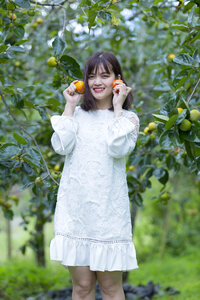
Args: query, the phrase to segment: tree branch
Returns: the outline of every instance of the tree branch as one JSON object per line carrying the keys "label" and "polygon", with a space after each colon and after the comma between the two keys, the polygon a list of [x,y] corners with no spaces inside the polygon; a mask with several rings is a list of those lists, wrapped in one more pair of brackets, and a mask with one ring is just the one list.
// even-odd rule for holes
{"label": "tree branch", "polygon": [[196,84],[194,88],[194,89],[191,94],[186,101],[189,103],[193,96],[200,82],[200,77]]}
{"label": "tree branch", "polygon": [[[7,110],[11,117],[22,131],[28,136],[29,136],[29,138],[33,140],[35,145],[37,148],[38,152],[39,152],[45,166],[47,171],[48,176],[50,176],[50,177],[53,181],[55,183],[58,185],[58,183],[52,176],[50,172],[46,162],[40,150],[40,148],[35,138],[25,130],[21,124],[20,124],[11,111],[5,100],[5,99],[0,89],[0,95],[2,98],[2,100]],[[44,180],[47,176],[43,178]]]}
{"label": "tree branch", "polygon": [[42,6],[52,6],[50,7],[60,6],[64,4],[66,2],[68,2],[68,0],[63,0],[61,3],[57,4],[45,3],[37,2],[39,1],[30,0],[31,3]]}

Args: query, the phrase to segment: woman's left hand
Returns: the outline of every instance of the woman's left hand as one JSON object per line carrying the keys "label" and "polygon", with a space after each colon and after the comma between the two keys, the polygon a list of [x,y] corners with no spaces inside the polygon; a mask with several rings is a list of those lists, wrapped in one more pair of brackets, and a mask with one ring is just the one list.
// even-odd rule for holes
{"label": "woman's left hand", "polygon": [[117,84],[113,89],[113,93],[114,95],[113,98],[113,106],[116,107],[114,106],[118,107],[122,107],[125,100],[128,94],[131,92],[132,88],[131,88],[127,86],[123,83],[121,83]]}

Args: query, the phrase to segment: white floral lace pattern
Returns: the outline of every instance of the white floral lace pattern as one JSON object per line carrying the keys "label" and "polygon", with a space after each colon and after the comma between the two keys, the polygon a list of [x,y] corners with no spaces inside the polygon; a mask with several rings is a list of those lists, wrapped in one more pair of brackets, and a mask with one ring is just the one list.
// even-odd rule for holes
{"label": "white floral lace pattern", "polygon": [[132,232],[126,173],[125,156],[132,151],[135,147],[139,130],[139,119],[134,112],[123,110],[123,114],[115,119],[113,110],[102,110],[94,112],[87,112],[76,106],[73,117],[67,116],[51,116],[51,123],[54,130],[51,140],[52,146],[56,153],[66,156],[58,191],[54,220],[54,236],[50,244],[50,259],[59,261],[66,266],[90,266],[91,270],[107,271],[121,270],[125,271],[138,268],[135,249],[132,239]]}
{"label": "white floral lace pattern", "polygon": [[136,143],[139,131],[139,125],[140,127],[139,119],[135,113],[133,112],[128,112],[123,111],[123,115],[119,117],[113,119],[113,121],[108,127],[107,144],[108,142],[108,154],[115,158],[120,158],[125,156],[129,154],[134,150]]}

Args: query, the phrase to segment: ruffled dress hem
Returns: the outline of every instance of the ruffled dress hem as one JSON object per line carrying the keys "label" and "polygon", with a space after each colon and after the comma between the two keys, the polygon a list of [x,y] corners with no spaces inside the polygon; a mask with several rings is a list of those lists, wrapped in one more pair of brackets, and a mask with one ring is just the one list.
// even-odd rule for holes
{"label": "ruffled dress hem", "polygon": [[51,240],[50,245],[50,260],[60,261],[62,265],[67,266],[89,266],[91,271],[126,271],[135,269],[139,268],[137,263],[135,247],[132,241],[128,240],[120,241],[101,241],[88,238],[75,238],[58,234]]}

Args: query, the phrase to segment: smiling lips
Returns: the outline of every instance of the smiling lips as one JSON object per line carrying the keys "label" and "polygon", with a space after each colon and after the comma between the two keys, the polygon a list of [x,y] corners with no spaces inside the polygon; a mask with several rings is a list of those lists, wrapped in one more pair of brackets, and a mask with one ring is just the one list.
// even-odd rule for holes
{"label": "smiling lips", "polygon": [[93,88],[94,92],[96,93],[100,93],[105,89],[103,88]]}

